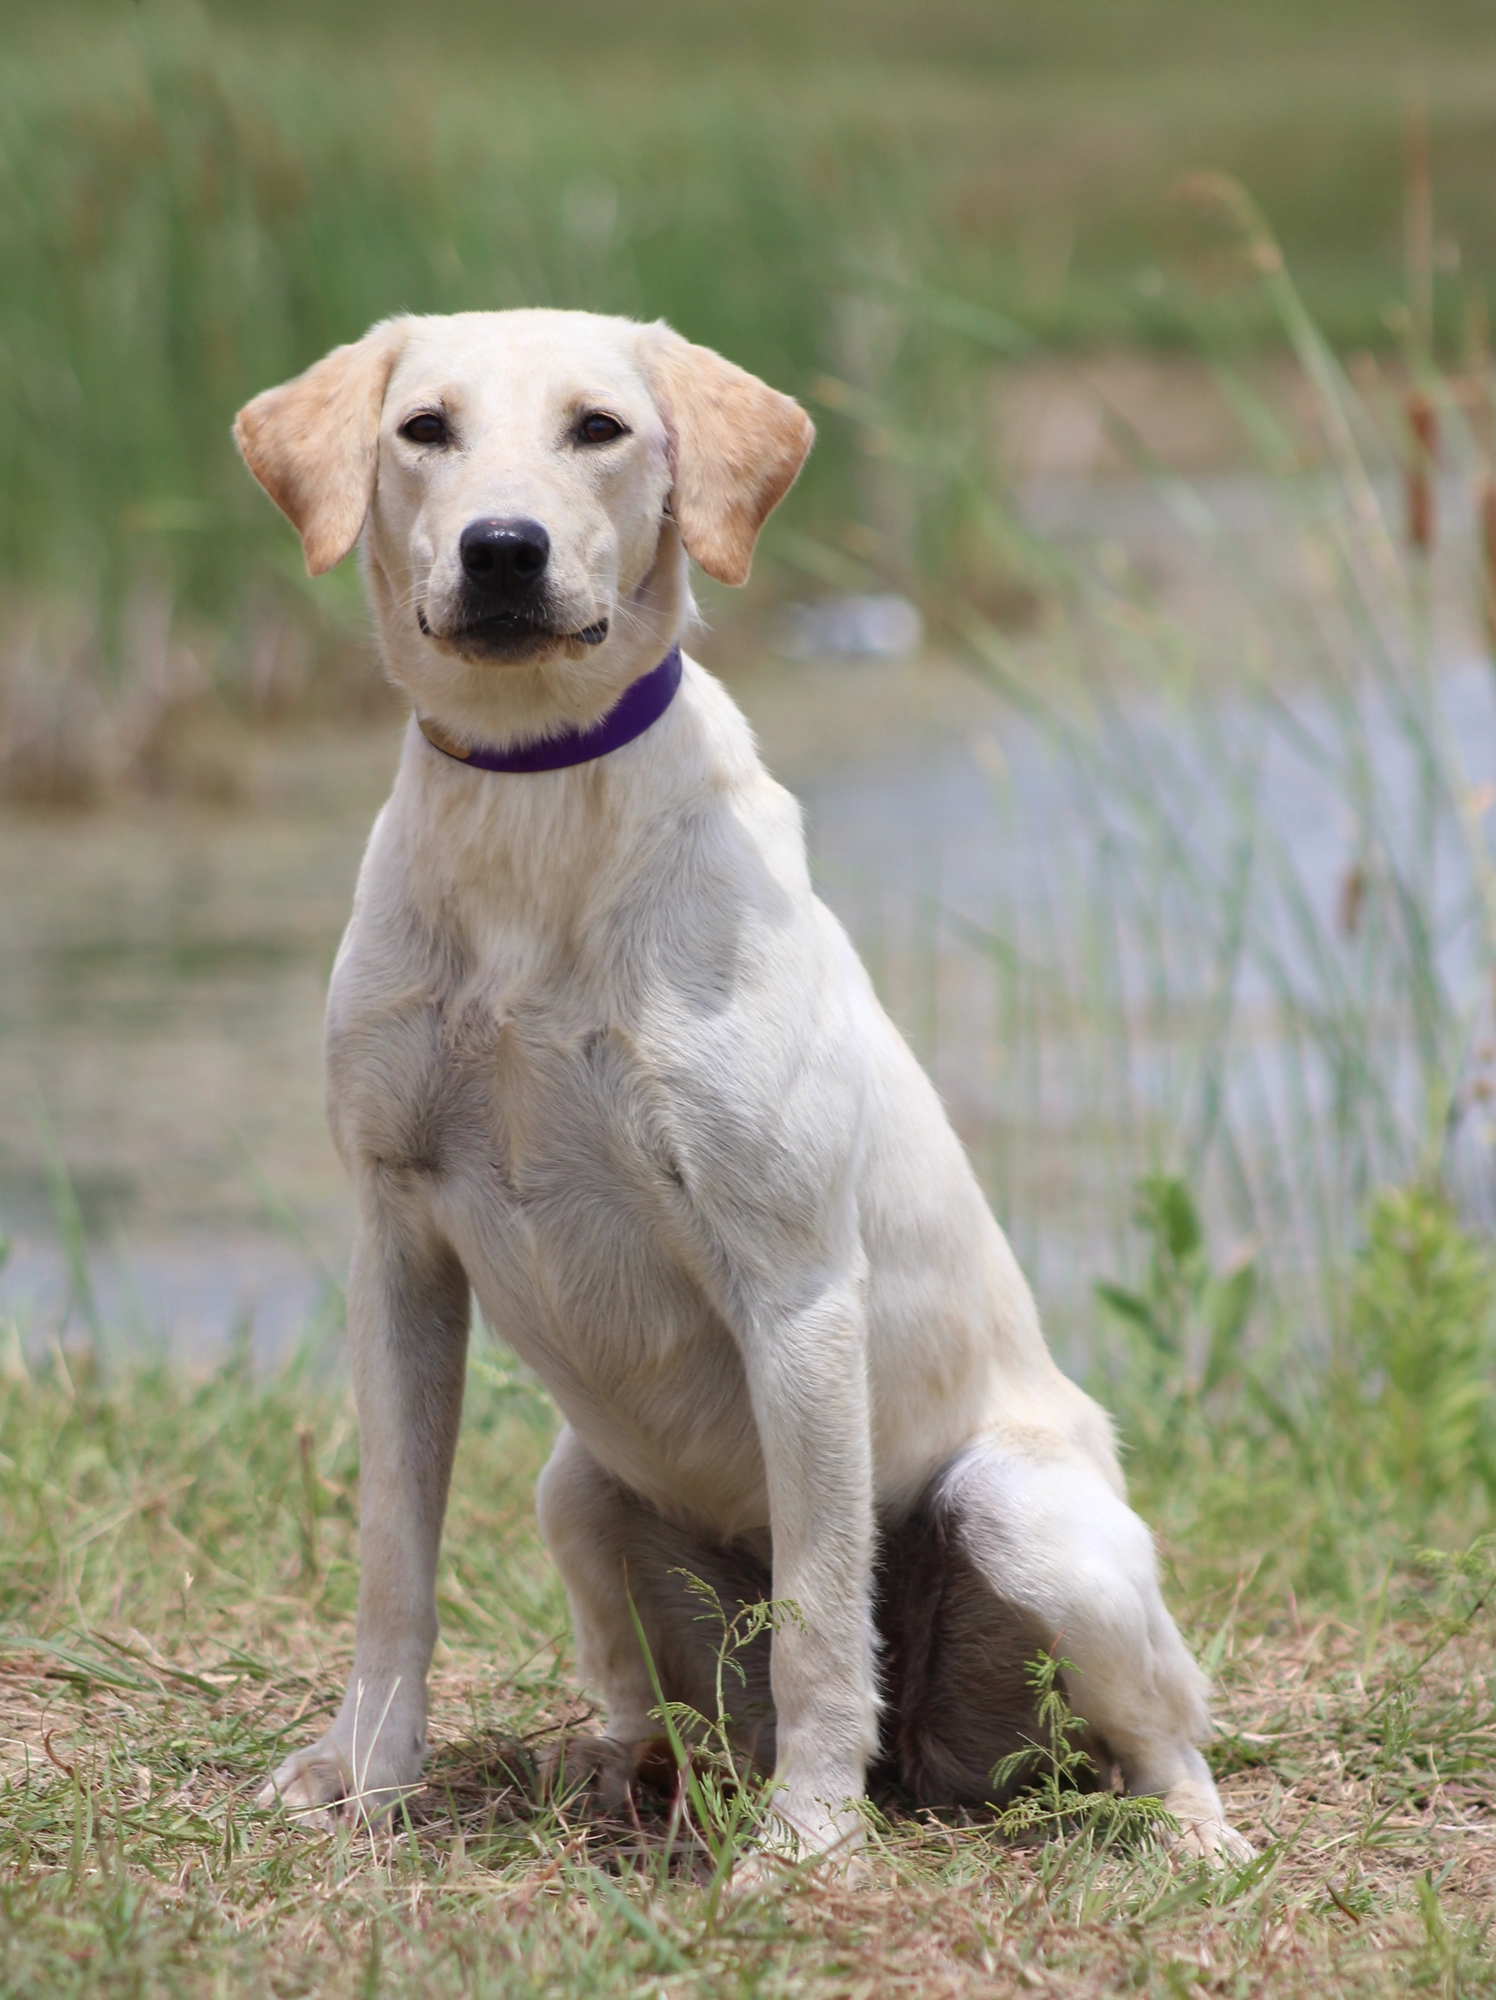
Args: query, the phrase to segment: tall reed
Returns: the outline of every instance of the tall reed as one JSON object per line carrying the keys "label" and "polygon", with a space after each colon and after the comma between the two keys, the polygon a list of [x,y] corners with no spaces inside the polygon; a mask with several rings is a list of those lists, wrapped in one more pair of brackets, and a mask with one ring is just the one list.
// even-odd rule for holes
{"label": "tall reed", "polygon": [[[1402,449],[1396,393],[1354,384],[1306,311],[1263,218],[1239,187],[1218,179],[1197,192],[1231,219],[1309,385],[1312,435],[1298,438],[1221,355],[1211,365],[1261,447],[1268,530],[1246,534],[1220,516],[1218,495],[1151,462],[1137,438],[1121,438],[1206,579],[1205,613],[1171,608],[1136,567],[1083,539],[1038,542],[1012,499],[978,478],[961,441],[902,411],[896,396],[828,389],[830,401],[915,466],[932,518],[961,508],[1002,562],[1036,579],[1056,608],[1039,635],[1023,637],[997,623],[973,593],[940,585],[925,601],[944,638],[1008,699],[1000,885],[989,913],[944,912],[939,951],[987,959],[1004,1046],[989,1146],[1009,1217],[1072,1337],[1083,1341],[1090,1276],[1136,1263],[1132,1190],[1144,1171],[1180,1176],[1198,1194],[1220,1249],[1251,1257],[1263,1281],[1259,1331],[1275,1319],[1297,1346],[1326,1352],[1347,1308],[1342,1276],[1376,1190],[1442,1175],[1473,1220],[1496,1213],[1489,1115],[1496,891],[1487,831],[1496,716],[1479,650],[1479,596],[1468,520],[1431,556],[1432,504],[1408,520],[1393,473]],[[1487,386],[1439,375],[1423,349],[1424,399],[1439,410],[1447,457],[1474,473],[1481,462],[1464,412]],[[1432,426],[1424,425],[1410,477],[1422,492],[1430,477]],[[1034,1169],[1066,1153],[1068,1185]],[[902,309],[917,321],[929,303],[911,291]],[[967,379],[991,364],[974,351]]]}

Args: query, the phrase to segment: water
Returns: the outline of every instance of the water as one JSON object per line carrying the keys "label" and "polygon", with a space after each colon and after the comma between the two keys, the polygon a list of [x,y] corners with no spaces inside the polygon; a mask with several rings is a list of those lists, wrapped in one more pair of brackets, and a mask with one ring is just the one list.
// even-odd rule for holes
{"label": "water", "polygon": [[[958,668],[930,660],[771,663],[735,684],[772,766],[803,798],[817,879],[856,937],[889,1005],[936,1079],[1067,1352],[1077,1352],[1090,1280],[1126,1261],[1126,1185],[1192,1116],[1198,1065],[1177,1030],[1189,1007],[1209,1003],[1217,911],[1244,823],[1256,824],[1263,849],[1237,988],[1239,1061],[1224,1085],[1227,1116],[1252,1129],[1282,1118],[1293,1088],[1273,1021],[1287,981],[1315,1000],[1316,955],[1342,924],[1360,834],[1347,802],[1346,747],[1358,736],[1395,843],[1415,846],[1420,762],[1396,707],[1373,696],[1352,729],[1325,696],[1287,685],[1265,736],[1263,699],[1228,680],[1201,693],[1137,686],[1112,718],[1082,718],[1071,746]],[[398,723],[266,743],[250,805],[227,812],[163,801],[74,818],[10,817],[0,827],[0,1215],[14,1242],[0,1301],[38,1339],[79,1335],[92,1312],[131,1337],[205,1360],[241,1325],[268,1359],[295,1338],[310,1314],[333,1314],[352,1226],[348,1190],[322,1124],[319,1017],[367,828],[388,786]],[[1029,523],[1137,583],[1146,609],[1231,639],[1252,608],[1180,501],[1131,483],[1044,482],[1024,491]],[[1298,542],[1282,533],[1282,489],[1232,475],[1199,494],[1245,574],[1301,610],[1309,600]],[[1440,626],[1439,698],[1470,788],[1496,787],[1496,684],[1468,619]],[[1468,871],[1445,826],[1432,842],[1438,962],[1452,991],[1474,976]],[[81,1297],[58,1234],[60,1162],[87,1236],[91,1297]],[[1058,649],[1043,630],[1014,643],[1016,667],[1042,685]],[[1398,1097],[1405,1030],[1389,1013],[1387,1062],[1393,1123],[1418,1114]],[[1186,850],[1194,887],[1158,848],[1164,823]],[[1226,766],[1255,772],[1250,807],[1218,779]],[[1168,1015],[1158,1009],[1159,949],[1168,958]],[[1114,964],[1093,964],[1112,918]]]}
{"label": "water", "polygon": [[0,1220],[14,1244],[0,1283],[0,1307],[41,1331],[77,1332],[83,1322],[57,1238],[59,1160],[82,1215],[101,1314],[138,1338],[159,1338],[188,1353],[208,1353],[247,1315],[265,1353],[287,1341],[345,1261],[350,1218],[346,1183],[323,1126],[319,1027],[326,986],[368,826],[386,790],[398,733],[394,726],[262,747],[262,777],[252,806],[226,813],[168,801],[77,817],[11,816],[0,825]]}

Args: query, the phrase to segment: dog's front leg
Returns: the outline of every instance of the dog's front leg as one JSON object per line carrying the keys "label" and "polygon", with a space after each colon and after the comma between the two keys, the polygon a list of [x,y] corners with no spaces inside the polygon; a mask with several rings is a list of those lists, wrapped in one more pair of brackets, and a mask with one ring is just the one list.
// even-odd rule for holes
{"label": "dog's front leg", "polygon": [[390,1214],[384,1204],[362,1222],[355,1241],[348,1295],[349,1336],[360,1431],[360,1581],[354,1666],[348,1689],[333,1724],[316,1744],[289,1757],[265,1785],[258,1802],[307,1813],[344,1799],[359,1817],[378,1814],[418,1781],[425,1749],[426,1677],[437,1633],[435,1574],[462,1402],[469,1308],[467,1277],[449,1248],[407,1213]]}
{"label": "dog's front leg", "polygon": [[874,1547],[873,1482],[863,1308],[859,1283],[850,1279],[830,1285],[811,1303],[792,1312],[767,1315],[743,1344],[752,1404],[764,1457],[773,1543],[773,1597],[786,1611],[772,1642],[771,1679],[776,1719],[775,1811],[791,1830],[799,1851],[811,1855],[854,1846],[861,1826],[854,1805],[863,1795],[867,1762],[877,1747],[877,1722],[871,1594]]}

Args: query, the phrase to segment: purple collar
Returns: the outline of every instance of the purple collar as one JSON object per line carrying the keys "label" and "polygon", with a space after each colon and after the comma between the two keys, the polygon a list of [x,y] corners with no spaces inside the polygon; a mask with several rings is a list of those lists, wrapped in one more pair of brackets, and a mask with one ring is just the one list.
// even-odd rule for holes
{"label": "purple collar", "polygon": [[657,667],[628,686],[615,704],[600,720],[584,728],[570,728],[556,735],[508,747],[478,746],[465,749],[435,724],[420,719],[419,726],[427,741],[442,754],[481,770],[504,773],[531,773],[552,771],[594,761],[626,745],[645,732],[668,709],[682,678],[682,660],[679,645],[673,647]]}

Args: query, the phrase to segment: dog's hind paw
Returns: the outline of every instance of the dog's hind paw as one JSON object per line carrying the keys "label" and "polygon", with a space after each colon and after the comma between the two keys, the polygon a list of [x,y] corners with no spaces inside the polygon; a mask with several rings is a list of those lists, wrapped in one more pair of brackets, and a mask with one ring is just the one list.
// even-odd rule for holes
{"label": "dog's hind paw", "polygon": [[538,1764],[543,1794],[558,1799],[584,1795],[607,1814],[624,1812],[631,1789],[637,1779],[657,1790],[673,1790],[675,1768],[668,1742],[663,1737],[628,1743],[608,1736],[569,1734],[543,1752]]}

